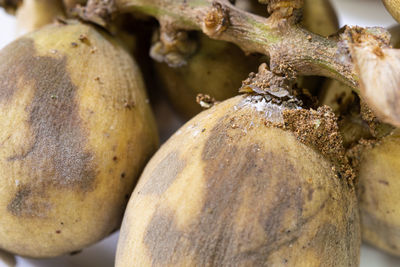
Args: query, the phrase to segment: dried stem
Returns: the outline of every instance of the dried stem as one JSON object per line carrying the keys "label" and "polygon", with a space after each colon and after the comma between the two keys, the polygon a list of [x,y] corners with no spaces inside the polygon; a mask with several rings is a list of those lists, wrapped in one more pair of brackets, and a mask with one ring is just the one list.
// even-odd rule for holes
{"label": "dried stem", "polygon": [[358,91],[358,79],[351,62],[348,50],[343,48],[341,42],[334,38],[327,38],[316,35],[296,25],[289,23],[284,19],[278,20],[273,16],[267,19],[238,9],[227,0],[212,1],[208,0],[193,0],[189,1],[179,0],[114,0],[120,12],[129,12],[133,11],[140,12],[153,16],[163,23],[168,23],[178,30],[200,30],[213,39],[228,41],[234,43],[249,53],[261,53],[270,56],[270,64],[271,70],[278,73],[292,71],[299,75],[319,75],[333,78],[343,82]]}

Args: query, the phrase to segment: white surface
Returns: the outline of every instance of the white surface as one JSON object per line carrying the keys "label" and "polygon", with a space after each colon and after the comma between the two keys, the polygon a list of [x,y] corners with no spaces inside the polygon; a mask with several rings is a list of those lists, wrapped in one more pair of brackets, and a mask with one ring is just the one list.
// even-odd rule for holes
{"label": "white surface", "polygon": [[4,46],[10,42],[15,38],[16,26],[15,18],[13,16],[9,15],[1,8],[0,9],[0,48],[4,47]]}
{"label": "white surface", "polygon": [[[114,258],[118,235],[116,232],[112,236],[74,256],[69,255],[52,259],[44,260],[35,260],[18,257],[18,267],[25,267],[108,267],[113,266]],[[378,26],[387,27],[396,23],[384,8],[379,0],[334,0],[333,3],[338,12],[341,25]],[[385,254],[369,246],[363,245],[361,256],[361,267],[395,267],[400,266],[400,258],[393,257]],[[5,14],[1,9],[0,14],[0,48],[12,41],[15,35],[15,22],[14,18]],[[3,267],[1,263],[0,267]]]}
{"label": "white surface", "polygon": [[397,23],[391,16],[385,8],[380,0],[331,0],[337,11],[338,17],[342,26],[346,24],[349,25],[355,25],[367,27],[376,26],[387,27]]}

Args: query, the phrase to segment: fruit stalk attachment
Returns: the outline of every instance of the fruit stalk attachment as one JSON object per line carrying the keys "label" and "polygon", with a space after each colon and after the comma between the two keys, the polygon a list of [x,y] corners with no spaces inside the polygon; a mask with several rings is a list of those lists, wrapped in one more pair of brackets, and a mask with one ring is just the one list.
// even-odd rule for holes
{"label": "fruit stalk attachment", "polygon": [[[272,16],[266,18],[252,14],[239,9],[228,1],[219,1],[203,0],[182,2],[177,0],[114,0],[113,3],[118,11],[123,13],[140,12],[157,18],[161,24],[167,23],[176,31],[186,31],[197,30],[203,32],[213,39],[228,41],[234,43],[247,53],[261,53],[270,57],[270,69],[276,73],[284,73],[289,70],[297,75],[318,75],[333,78],[342,82],[349,86],[367,100],[373,109],[384,121],[389,122],[396,126],[400,126],[400,111],[391,109],[389,114],[382,116],[380,110],[387,108],[381,102],[377,103],[370,95],[359,89],[360,73],[365,62],[353,59],[359,57],[360,53],[368,56],[368,51],[358,51],[343,32],[351,28],[346,28],[334,36],[327,38],[311,33],[295,23],[291,23],[292,18]],[[376,84],[386,81],[385,84],[389,84],[390,88],[382,87],[377,88],[378,94],[384,96],[390,93],[393,99],[400,99],[395,76],[389,76],[384,73],[376,76]],[[386,54],[397,54],[397,50],[386,47],[386,42],[376,43],[378,50],[384,48]],[[377,32],[376,28],[368,29],[363,29],[363,34],[373,35]],[[381,64],[376,72],[380,73],[385,64]],[[359,38],[357,45],[365,42],[364,38]],[[378,33],[377,39],[381,38],[382,34]],[[293,12],[294,17],[297,12]]]}

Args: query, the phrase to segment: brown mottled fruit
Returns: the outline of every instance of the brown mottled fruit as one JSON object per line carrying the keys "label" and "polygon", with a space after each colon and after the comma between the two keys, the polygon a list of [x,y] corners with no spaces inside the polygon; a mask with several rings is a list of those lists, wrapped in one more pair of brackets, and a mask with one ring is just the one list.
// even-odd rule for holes
{"label": "brown mottled fruit", "polygon": [[0,227],[0,248],[16,254],[33,257],[52,257],[81,249],[105,237],[119,227],[125,206],[138,176],[147,160],[158,146],[154,119],[147,100],[140,71],[130,56],[107,34],[90,26],[75,22],[64,24],[52,25],[18,39],[3,49],[0,53]]}
{"label": "brown mottled fruit", "polygon": [[171,68],[165,63],[156,63],[156,70],[160,79],[161,83],[174,107],[181,116],[186,119],[191,118],[202,110],[202,107],[196,103],[196,96],[201,93],[209,95],[219,101],[224,100],[237,94],[238,89],[241,85],[242,80],[246,79],[249,73],[256,70],[260,62],[256,56],[246,56],[240,48],[233,44],[226,42],[213,40],[201,33],[198,34],[198,50],[188,60],[187,65],[175,68]]}
{"label": "brown mottled fruit", "polygon": [[358,169],[358,181],[359,179],[358,191],[361,215],[362,229],[362,234],[363,240],[389,253],[400,256],[400,208],[399,210],[400,197],[399,193],[400,189],[400,133],[398,129],[391,134],[385,137],[376,143],[365,145],[360,154]]}
{"label": "brown mottled fruit", "polygon": [[[147,165],[129,202],[125,215],[118,245],[116,261],[116,267],[149,266],[359,266],[360,237],[357,204],[353,184],[339,175],[332,162],[315,149],[299,141],[294,132],[277,127],[273,123],[282,123],[281,107],[259,96],[236,96],[202,112],[182,127],[164,144]],[[310,122],[317,128],[323,124],[322,119]],[[322,114],[321,119],[330,115]]]}
{"label": "brown mottled fruit", "polygon": [[17,30],[18,36],[38,29],[42,27],[55,21],[56,18],[60,17],[64,17],[64,10],[63,4],[61,0],[24,0],[21,5],[17,10],[16,14],[17,20]]}

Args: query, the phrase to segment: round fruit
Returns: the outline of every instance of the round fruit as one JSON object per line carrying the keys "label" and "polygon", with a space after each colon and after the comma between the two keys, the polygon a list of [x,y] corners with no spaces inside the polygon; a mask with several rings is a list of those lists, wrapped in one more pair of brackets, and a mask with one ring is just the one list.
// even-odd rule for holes
{"label": "round fruit", "polygon": [[140,71],[129,55],[108,34],[96,30],[91,26],[72,22],[68,24],[52,25],[18,39],[0,51],[0,195],[0,248],[16,254],[33,257],[51,257],[78,250],[103,238],[119,227],[126,203],[138,176],[147,160],[158,146],[154,119],[147,100]]}
{"label": "round fruit", "polygon": [[395,255],[400,256],[400,208],[399,210],[400,197],[398,193],[400,189],[400,133],[398,129],[394,133],[381,139],[378,143],[367,145],[362,151],[359,160],[358,170],[359,190],[359,202],[361,214],[362,230],[362,236],[365,241],[385,251]]}
{"label": "round fruit", "polygon": [[198,49],[192,57],[188,59],[187,65],[181,67],[173,68],[169,67],[166,63],[156,63],[156,70],[161,81],[163,87],[166,91],[173,105],[181,116],[187,119],[192,117],[201,111],[202,107],[196,103],[196,96],[201,93],[209,95],[219,101],[226,99],[237,94],[242,81],[247,77],[249,73],[256,70],[260,62],[256,56],[246,56],[242,50],[233,44],[226,42],[213,40],[199,32],[198,45]]}
{"label": "round fruit", "polygon": [[[129,202],[124,219],[117,251],[116,266],[282,266],[359,266],[360,237],[358,211],[353,185],[336,171],[333,163],[319,151],[299,141],[294,132],[273,126],[282,124],[282,107],[272,103],[260,96],[238,96],[225,101],[198,115],[181,128],[164,144],[147,165]],[[311,121],[315,128],[323,127],[323,119],[331,115],[323,113],[320,118]]]}

